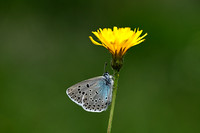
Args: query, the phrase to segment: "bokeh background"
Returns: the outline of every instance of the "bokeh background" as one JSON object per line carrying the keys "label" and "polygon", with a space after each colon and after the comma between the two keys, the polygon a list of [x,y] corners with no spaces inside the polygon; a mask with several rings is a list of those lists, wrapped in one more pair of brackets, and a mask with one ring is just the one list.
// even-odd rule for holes
{"label": "bokeh background", "polygon": [[[109,113],[109,108],[106,112],[100,113],[90,113],[85,111],[79,106],[72,102],[67,96],[65,92],[68,87],[80,81],[96,76],[102,75],[105,61],[110,62],[111,58],[110,54],[105,48],[93,45],[87,37],[93,34],[90,32],[100,28],[112,28],[113,26],[137,28],[138,27],[148,33],[146,41],[141,44],[131,48],[126,55],[123,69],[121,70],[112,131],[114,133],[200,133],[200,13],[200,4],[199,0],[125,0],[103,0],[99,1],[89,0],[76,0],[72,1],[62,0],[51,1],[45,0],[9,0],[0,2],[0,133],[7,133],[101,133],[106,132]],[[108,71],[112,73],[111,67],[107,67]]]}

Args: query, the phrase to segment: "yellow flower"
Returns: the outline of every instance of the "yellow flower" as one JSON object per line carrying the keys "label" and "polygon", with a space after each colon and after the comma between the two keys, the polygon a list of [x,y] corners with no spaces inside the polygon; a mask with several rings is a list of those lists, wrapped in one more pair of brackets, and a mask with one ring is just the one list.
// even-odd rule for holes
{"label": "yellow flower", "polygon": [[111,54],[116,56],[121,57],[126,53],[129,48],[138,44],[144,41],[146,39],[142,39],[147,35],[147,33],[140,37],[142,30],[139,30],[139,27],[136,31],[136,29],[132,30],[128,27],[124,28],[120,28],[114,27],[113,30],[109,28],[104,28],[102,31],[101,27],[97,32],[92,32],[100,41],[102,43],[100,43],[96,41],[90,36],[89,35],[90,40],[96,45],[100,45],[103,46],[109,50]]}
{"label": "yellow flower", "polygon": [[123,64],[123,56],[127,51],[130,47],[134,46],[144,41],[146,39],[142,39],[148,34],[146,33],[140,37],[141,33],[142,35],[142,30],[137,29],[131,30],[132,29],[128,27],[124,28],[121,28],[113,27],[113,30],[109,28],[104,28],[103,31],[100,27],[98,31],[96,32],[92,32],[99,40],[100,42],[95,41],[91,36],[89,36],[90,40],[96,45],[100,45],[103,46],[109,50],[109,51],[112,55],[112,61],[111,65],[113,69],[119,71],[121,68]]}

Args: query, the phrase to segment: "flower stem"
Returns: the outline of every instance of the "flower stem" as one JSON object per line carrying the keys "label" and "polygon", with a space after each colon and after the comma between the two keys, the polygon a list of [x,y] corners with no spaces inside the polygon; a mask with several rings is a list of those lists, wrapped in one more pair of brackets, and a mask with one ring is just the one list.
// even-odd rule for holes
{"label": "flower stem", "polygon": [[116,70],[114,70],[114,83],[113,87],[112,100],[110,112],[109,120],[108,124],[107,133],[111,133],[112,122],[113,118],[114,110],[116,97],[118,84],[119,74],[120,73]]}

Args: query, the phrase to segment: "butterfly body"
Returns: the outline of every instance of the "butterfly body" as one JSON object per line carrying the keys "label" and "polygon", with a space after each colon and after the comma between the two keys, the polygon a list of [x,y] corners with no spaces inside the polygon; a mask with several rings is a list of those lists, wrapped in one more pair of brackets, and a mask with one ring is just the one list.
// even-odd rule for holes
{"label": "butterfly body", "polygon": [[67,89],[66,92],[70,99],[79,105],[82,106],[83,109],[90,112],[100,112],[105,111],[112,100],[112,94],[113,84],[114,82],[111,75],[108,74],[110,73],[104,73],[103,76],[100,76],[85,80],[74,85]]}

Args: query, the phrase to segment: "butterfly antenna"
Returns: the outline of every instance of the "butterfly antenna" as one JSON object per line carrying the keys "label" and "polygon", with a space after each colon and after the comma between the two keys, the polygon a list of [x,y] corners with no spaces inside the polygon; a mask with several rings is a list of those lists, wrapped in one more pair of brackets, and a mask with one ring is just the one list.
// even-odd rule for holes
{"label": "butterfly antenna", "polygon": [[107,63],[108,62],[105,62],[104,69],[104,73],[108,72],[106,71]]}

